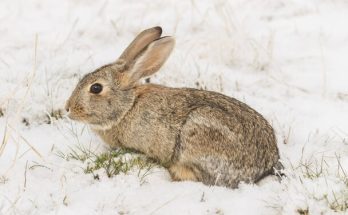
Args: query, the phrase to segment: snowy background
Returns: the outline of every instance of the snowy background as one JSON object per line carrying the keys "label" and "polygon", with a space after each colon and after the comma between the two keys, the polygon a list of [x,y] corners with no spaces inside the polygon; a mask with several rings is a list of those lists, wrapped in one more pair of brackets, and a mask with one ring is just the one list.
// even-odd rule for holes
{"label": "snowy background", "polygon": [[[68,0],[52,1],[0,0],[0,214],[228,214],[313,214],[348,213],[348,26],[348,2],[344,0],[225,0],[209,1],[117,0]],[[62,156],[81,146],[96,153],[105,152],[109,150],[86,126],[68,120],[61,114],[64,104],[80,77],[102,65],[115,60],[132,39],[142,30],[157,25],[162,26],[165,35],[174,35],[177,41],[175,51],[160,72],[151,78],[151,82],[176,87],[195,87],[221,92],[245,102],[265,116],[275,128],[282,160],[288,177],[279,182],[276,178],[269,178],[258,184],[241,184],[239,188],[234,190],[191,182],[172,182],[166,170],[162,168],[152,168],[149,174],[139,176],[137,169],[110,178],[100,169],[98,181],[90,174],[84,174],[85,163],[79,160],[66,159]]]}

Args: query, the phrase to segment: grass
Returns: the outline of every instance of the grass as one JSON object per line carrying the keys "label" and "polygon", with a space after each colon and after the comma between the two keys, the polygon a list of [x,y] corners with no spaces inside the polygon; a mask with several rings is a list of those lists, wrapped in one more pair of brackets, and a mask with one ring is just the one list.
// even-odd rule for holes
{"label": "grass", "polygon": [[72,160],[76,160],[80,161],[86,165],[83,168],[84,173],[92,175],[95,180],[100,180],[100,173],[102,172],[109,178],[117,175],[122,173],[125,174],[133,170],[137,170],[139,172],[137,174],[142,184],[145,180],[145,176],[149,175],[151,169],[157,166],[159,166],[158,163],[142,154],[130,149],[121,148],[114,150],[109,150],[105,152],[101,153],[95,153],[88,148],[80,145],[69,148],[69,152],[65,153],[58,151],[56,154],[60,157],[68,161]]}
{"label": "grass", "polygon": [[94,152],[89,148],[86,147],[86,146],[79,144],[75,145],[77,146],[72,147],[68,147],[68,152],[65,153],[61,151],[56,151],[56,155],[68,161],[73,160],[78,160],[82,162],[84,162],[89,159],[91,159],[96,156]]}
{"label": "grass", "polygon": [[64,111],[61,109],[53,109],[48,113],[46,115],[47,118],[45,122],[48,124],[53,124],[51,123],[57,120],[65,118],[64,117]]}
{"label": "grass", "polygon": [[306,178],[313,180],[324,176],[329,174],[327,169],[329,166],[325,160],[323,155],[320,160],[315,160],[317,159],[311,160],[307,160],[300,163],[298,167],[302,173],[303,177]]}
{"label": "grass", "polygon": [[309,215],[309,211],[308,208],[306,209],[297,209],[297,213],[301,215]]}
{"label": "grass", "polygon": [[[315,201],[324,202],[329,208],[335,212],[348,212],[348,176],[346,172],[341,163],[341,158],[337,154],[335,158],[329,157],[325,157],[323,154],[319,159],[311,157],[310,159],[306,160],[301,160],[298,166],[292,169],[293,173],[295,173],[295,177],[291,177],[290,180],[294,180],[299,181],[301,185],[301,189],[304,193],[304,195]],[[319,188],[325,190],[325,192],[314,190],[308,190],[309,184],[315,185]],[[300,214],[309,214],[309,208],[300,208],[296,211]],[[296,184],[296,181],[292,181],[291,184]],[[337,187],[332,187],[333,184],[338,185]],[[324,179],[326,187],[322,182]],[[337,161],[334,163],[333,159]]]}
{"label": "grass", "polygon": [[[135,168],[139,170],[137,175],[140,176],[141,170],[146,170],[145,173],[149,173],[147,172],[157,164],[154,161],[142,155],[129,153],[128,150],[122,149],[118,149],[120,150],[110,151],[97,155],[91,162],[87,162],[87,166],[84,171],[91,174],[96,178],[99,178],[99,175],[94,173],[100,169],[104,170],[108,178],[110,178],[121,173],[126,173],[130,171]],[[143,174],[141,178],[145,178]],[[126,156],[130,154],[132,156]]]}
{"label": "grass", "polygon": [[8,180],[9,179],[4,176],[0,176],[0,184],[5,184]]}

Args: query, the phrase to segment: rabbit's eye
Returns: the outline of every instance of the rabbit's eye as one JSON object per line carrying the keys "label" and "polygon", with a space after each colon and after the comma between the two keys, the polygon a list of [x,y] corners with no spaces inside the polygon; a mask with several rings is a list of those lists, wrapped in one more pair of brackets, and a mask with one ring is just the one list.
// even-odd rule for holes
{"label": "rabbit's eye", "polygon": [[97,83],[96,83],[92,85],[91,84],[90,91],[90,92],[94,94],[98,94],[102,91],[103,87],[101,84]]}

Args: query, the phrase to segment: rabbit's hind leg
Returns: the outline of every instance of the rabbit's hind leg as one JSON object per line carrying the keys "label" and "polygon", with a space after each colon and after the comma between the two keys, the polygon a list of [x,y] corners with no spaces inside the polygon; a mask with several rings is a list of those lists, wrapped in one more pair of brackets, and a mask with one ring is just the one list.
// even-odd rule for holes
{"label": "rabbit's hind leg", "polygon": [[174,164],[169,167],[169,172],[173,181],[198,181],[198,180],[193,170],[189,167],[183,164],[177,164],[179,163],[175,164]]}

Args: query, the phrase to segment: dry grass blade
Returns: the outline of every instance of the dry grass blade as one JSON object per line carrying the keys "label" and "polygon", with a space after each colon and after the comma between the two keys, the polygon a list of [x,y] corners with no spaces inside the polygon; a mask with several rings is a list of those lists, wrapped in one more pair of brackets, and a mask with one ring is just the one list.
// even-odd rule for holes
{"label": "dry grass blade", "polygon": [[30,144],[28,140],[18,133],[13,127],[9,125],[8,127],[12,129],[13,131],[17,133],[17,134],[24,142],[35,154],[43,160],[45,160],[41,154],[34,146]]}
{"label": "dry grass blade", "polygon": [[7,130],[9,129],[7,128],[9,127],[5,126],[4,133],[2,141],[0,148],[0,156],[3,154],[4,150],[9,138],[9,134]]}
{"label": "dry grass blade", "polygon": [[178,195],[178,196],[174,196],[174,197],[168,200],[158,207],[153,210],[153,211],[149,213],[150,215],[154,214],[159,211],[159,210],[167,205],[176,199],[182,196]]}
{"label": "dry grass blade", "polygon": [[[15,124],[16,121],[17,123],[19,119],[26,100],[28,96],[33,83],[37,68],[37,54],[38,40],[38,36],[37,34],[35,38],[34,53],[34,60],[33,69],[31,73],[29,74],[28,79],[27,87],[24,95],[22,99],[21,98],[21,103],[19,104],[14,117],[11,122],[7,122],[5,128],[3,139],[0,148],[0,157],[4,152],[5,148],[8,143],[9,139],[10,139],[12,130],[8,129],[10,125]],[[13,159],[13,162],[15,162],[17,158]],[[14,163],[10,166],[13,167]],[[18,145],[17,147],[17,151],[18,151]],[[17,152],[16,154],[17,157]]]}
{"label": "dry grass blade", "polygon": [[28,161],[26,161],[25,169],[24,174],[24,180],[23,191],[27,190],[26,189],[27,181],[27,173],[28,165]]}

